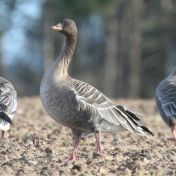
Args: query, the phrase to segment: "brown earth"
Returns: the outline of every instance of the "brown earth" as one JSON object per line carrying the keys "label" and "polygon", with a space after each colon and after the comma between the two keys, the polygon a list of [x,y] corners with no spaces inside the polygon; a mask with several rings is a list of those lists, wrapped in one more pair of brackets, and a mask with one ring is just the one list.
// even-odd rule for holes
{"label": "brown earth", "polygon": [[18,111],[9,132],[9,139],[0,139],[0,176],[13,176],[44,175],[48,176],[71,175],[85,176],[96,175],[112,176],[129,175],[176,175],[176,145],[166,139],[171,136],[170,130],[163,122],[156,110],[155,104],[153,100],[116,100],[117,104],[125,105],[134,111],[136,111],[142,114],[142,118],[148,128],[152,130],[154,134],[154,137],[144,137],[134,133],[124,132],[115,135],[109,134],[103,135],[104,154],[102,159],[95,153],[95,141],[94,136],[88,137],[82,141],[79,147],[78,154],[79,160],[73,164],[61,165],[61,163],[68,155],[71,148],[72,137],[69,129],[62,126],[57,123],[48,116],[43,109],[39,97],[27,97],[19,99],[18,107]]}

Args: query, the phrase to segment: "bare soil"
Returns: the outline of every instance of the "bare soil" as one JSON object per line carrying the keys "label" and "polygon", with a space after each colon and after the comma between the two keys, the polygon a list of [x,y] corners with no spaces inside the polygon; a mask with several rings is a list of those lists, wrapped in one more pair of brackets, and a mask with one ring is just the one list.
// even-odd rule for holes
{"label": "bare soil", "polygon": [[78,151],[79,160],[73,164],[61,165],[62,161],[68,157],[71,147],[72,139],[71,130],[60,125],[49,117],[42,107],[39,97],[25,97],[23,98],[19,98],[18,111],[9,132],[9,139],[0,139],[0,176],[29,176],[43,175],[48,176],[65,176],[74,175],[83,176],[100,175],[105,176],[136,175],[176,175],[176,145],[172,142],[167,140],[167,138],[172,136],[170,130],[161,119],[157,111],[153,100],[122,100],[124,99],[115,100],[118,104],[125,105],[134,111],[139,112],[146,126],[154,133],[154,137],[144,137],[135,133],[123,132],[116,134],[104,134],[103,137],[102,142],[104,149],[103,159],[95,153],[95,140],[93,135],[81,141]]}

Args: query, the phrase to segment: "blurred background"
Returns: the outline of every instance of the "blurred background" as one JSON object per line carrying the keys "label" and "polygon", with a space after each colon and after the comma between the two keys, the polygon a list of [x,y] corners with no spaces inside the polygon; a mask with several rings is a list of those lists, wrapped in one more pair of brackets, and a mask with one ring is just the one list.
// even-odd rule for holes
{"label": "blurred background", "polygon": [[71,75],[76,78],[92,84],[107,95],[114,98],[122,97],[127,98],[149,98],[153,97],[156,86],[176,65],[176,1],[172,0],[113,0],[109,1],[105,0],[42,0],[0,0],[0,75],[10,80],[18,91],[18,95],[38,95],[40,83],[44,72],[59,53],[62,47],[63,41],[63,36],[58,33],[51,31],[50,27],[65,18],[70,18],[75,20],[79,28],[78,45],[70,69]]}

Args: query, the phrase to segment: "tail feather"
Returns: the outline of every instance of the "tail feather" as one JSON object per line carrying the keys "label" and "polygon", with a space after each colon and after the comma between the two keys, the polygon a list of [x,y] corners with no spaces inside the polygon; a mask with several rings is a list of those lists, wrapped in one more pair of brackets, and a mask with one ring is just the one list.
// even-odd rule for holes
{"label": "tail feather", "polygon": [[148,135],[152,135],[153,137],[153,134],[148,128],[143,125],[141,121],[137,116],[138,115],[130,111],[125,109],[124,107],[120,106],[116,106],[117,108],[118,109],[122,111],[125,115],[126,120],[129,122],[130,126],[132,126],[135,132],[136,131],[137,131],[141,133],[141,134]]}
{"label": "tail feather", "polygon": [[4,121],[9,123],[12,124],[12,121],[9,116],[4,113],[5,112],[0,112],[0,118],[4,120]]}
{"label": "tail feather", "polygon": [[149,134],[153,136],[153,134],[149,129],[144,126],[141,126],[142,129]]}
{"label": "tail feather", "polygon": [[128,110],[125,111],[136,120],[140,121],[140,120],[137,116],[137,114],[135,114],[132,112]]}

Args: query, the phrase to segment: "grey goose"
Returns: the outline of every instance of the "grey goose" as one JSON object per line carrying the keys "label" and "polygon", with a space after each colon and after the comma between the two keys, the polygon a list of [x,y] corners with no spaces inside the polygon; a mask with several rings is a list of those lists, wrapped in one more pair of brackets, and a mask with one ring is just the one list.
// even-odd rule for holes
{"label": "grey goose", "polygon": [[94,87],[82,81],[74,79],[68,75],[68,68],[74,52],[77,40],[77,29],[76,25],[74,21],[70,19],[66,19],[62,22],[52,27],[52,30],[62,33],[65,37],[64,47],[60,54],[57,58],[45,73],[41,83],[40,92],[42,102],[44,107],[48,114],[58,122],[63,125],[67,127],[71,128],[73,135],[73,148],[67,162],[71,162],[76,160],[76,150],[80,141],[81,137],[85,136],[93,132],[95,135],[97,146],[97,151],[101,156],[102,152],[102,149],[100,136],[101,132],[106,133],[127,130],[131,132],[135,131],[140,133],[144,135],[152,135],[152,132],[145,127],[135,113],[130,111],[124,107],[116,104],[109,99],[102,93]]}
{"label": "grey goose", "polygon": [[176,68],[171,74],[162,81],[159,84],[156,89],[155,94],[155,98],[157,106],[159,110],[161,116],[166,124],[170,127],[173,134],[173,138],[168,138],[175,141],[176,144]]}
{"label": "grey goose", "polygon": [[9,130],[11,123],[12,125],[12,120],[15,114],[17,107],[17,94],[12,84],[7,80],[1,77],[0,78],[0,130],[2,131],[2,135],[1,137],[3,138],[5,134],[5,131]]}

